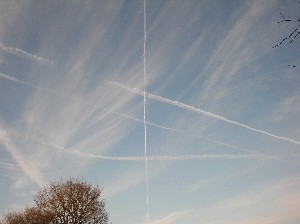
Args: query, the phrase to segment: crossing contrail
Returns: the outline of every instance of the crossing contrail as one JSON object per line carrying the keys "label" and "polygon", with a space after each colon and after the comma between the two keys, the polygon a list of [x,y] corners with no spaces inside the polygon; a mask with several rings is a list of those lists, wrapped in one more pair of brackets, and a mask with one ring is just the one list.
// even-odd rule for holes
{"label": "crossing contrail", "polygon": [[[179,132],[198,138],[204,139],[204,140],[208,141],[231,148],[239,149],[238,147],[230,144],[215,140],[199,135],[194,134],[190,133],[186,130],[176,129],[177,128],[168,127],[158,124],[147,121],[146,120],[146,125],[148,125],[162,129]],[[31,83],[20,80],[12,76],[7,75],[0,73],[0,77],[17,83],[29,86],[36,88],[40,88],[44,90],[53,94],[57,94],[57,92],[48,89],[35,86]],[[141,123],[144,123],[144,120],[136,118],[126,114],[118,112],[114,110],[104,107],[103,106],[103,110],[104,110],[117,115],[121,117]],[[97,105],[90,103],[86,102],[87,105],[94,106],[94,107]]]}
{"label": "crossing contrail", "polygon": [[18,48],[8,47],[6,46],[2,43],[0,43],[0,49],[2,49],[4,51],[15,55],[24,57],[28,59],[33,60],[41,64],[53,65],[54,63],[53,61],[42,57],[34,54],[29,53],[23,50]]}
{"label": "crossing contrail", "polygon": [[[191,106],[178,101],[176,101],[156,95],[146,92],[146,97],[160,102],[175,106],[181,108],[207,116],[219,120],[236,125],[250,130],[256,132],[278,139],[292,143],[299,145],[300,145],[300,142],[296,140],[289,138],[276,135],[270,133],[263,130],[260,130],[249,126],[245,124],[234,121],[213,113]],[[110,81],[106,81],[110,84],[114,86],[120,87],[138,95],[144,96],[144,92],[136,88],[132,87],[116,82]]]}
{"label": "crossing contrail", "polygon": [[[299,145],[300,142],[290,138],[274,135],[261,130],[256,129],[248,126],[225,118],[203,110],[187,105],[183,103],[165,98],[152,94],[146,92],[146,97],[165,103],[198,113],[220,120],[238,125],[251,130],[282,140]],[[146,121],[147,124],[153,126],[167,130],[177,131],[180,132],[185,133],[189,135],[222,145],[227,146],[233,148],[239,149],[238,147],[233,145],[222,142],[208,138],[198,135],[192,134],[187,131],[161,125]],[[115,82],[111,81],[107,81],[108,84],[124,88],[136,94],[143,96],[143,92],[135,88],[131,87]],[[37,88],[41,87],[36,87],[31,83],[23,81],[11,76],[4,74],[0,73],[0,77],[17,83]],[[123,117],[139,122],[143,123],[143,120],[135,118],[131,116],[121,113],[115,111],[107,108],[103,108],[103,109]],[[44,90],[52,93],[57,95],[57,93],[49,89],[43,88]],[[91,103],[87,103],[88,105],[95,106],[95,105]]]}

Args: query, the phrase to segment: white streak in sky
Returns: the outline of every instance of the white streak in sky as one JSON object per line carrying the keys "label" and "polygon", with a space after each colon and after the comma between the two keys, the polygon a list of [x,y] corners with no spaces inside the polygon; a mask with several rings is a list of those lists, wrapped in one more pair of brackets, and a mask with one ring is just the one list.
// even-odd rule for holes
{"label": "white streak in sky", "polygon": [[147,80],[146,61],[146,52],[147,32],[147,26],[146,5],[146,0],[144,0],[144,33],[143,52],[143,58],[144,86],[144,91],[143,95],[144,103],[144,114],[143,118],[144,128],[144,148],[145,162],[146,182],[146,194],[147,214],[147,218],[148,224],[150,224],[149,205],[149,189],[148,170],[148,166],[147,147],[147,132],[146,113],[146,98]]}
{"label": "white streak in sky", "polygon": [[[234,145],[223,142],[216,140],[211,139],[197,134],[190,133],[190,132],[186,130],[169,127],[154,123],[147,121],[146,120],[146,124],[151,126],[166,130],[178,132],[186,134],[186,135],[198,138],[200,138],[213,143],[235,149],[245,151],[245,149],[242,149]],[[110,109],[104,108],[104,110],[106,110],[119,116],[141,123],[143,123],[143,120],[115,111]]]}
{"label": "white streak in sky", "polygon": [[[146,97],[150,99],[156,100],[160,102],[168,104],[194,112],[223,121],[229,123],[234,124],[241,127],[260,133],[270,136],[274,138],[282,140],[299,145],[300,145],[300,142],[296,140],[289,138],[276,135],[267,132],[262,130],[257,129],[241,123],[231,120],[216,114],[206,111],[197,108],[183,103],[178,101],[176,101],[156,95],[146,92]],[[108,81],[109,84],[120,87],[129,91],[136,94],[141,95],[143,96],[144,92],[140,90],[126,85],[111,81]]]}
{"label": "white streak in sky", "polygon": [[257,155],[251,154],[200,154],[188,155],[168,156],[170,155],[162,156],[161,155],[153,156],[107,156],[81,152],[81,151],[63,147],[58,145],[45,142],[43,142],[44,145],[52,147],[66,152],[72,154],[87,158],[104,160],[117,161],[131,161],[142,162],[147,160],[150,161],[174,161],[197,160],[209,160],[222,159],[222,160],[226,159],[230,160],[243,159],[256,159],[267,160],[274,159],[274,157],[269,156],[261,154],[255,154]]}
{"label": "white streak in sky", "polygon": [[31,60],[35,61],[41,64],[52,65],[54,64],[54,61],[42,57],[34,54],[29,53],[21,49],[17,48],[8,47],[6,46],[2,43],[0,43],[0,49],[1,49],[6,52],[19,56],[24,57]]}
{"label": "white streak in sky", "polygon": [[14,77],[0,73],[0,77],[14,82],[22,84],[31,86],[33,84],[27,83],[29,82],[22,81]]}
{"label": "white streak in sky", "polygon": [[38,184],[39,186],[43,186],[44,182],[42,177],[38,170],[34,167],[32,163],[28,163],[24,157],[20,152],[18,148],[17,148],[7,132],[0,125],[0,144],[2,144],[7,150],[8,151],[24,173],[34,182]]}

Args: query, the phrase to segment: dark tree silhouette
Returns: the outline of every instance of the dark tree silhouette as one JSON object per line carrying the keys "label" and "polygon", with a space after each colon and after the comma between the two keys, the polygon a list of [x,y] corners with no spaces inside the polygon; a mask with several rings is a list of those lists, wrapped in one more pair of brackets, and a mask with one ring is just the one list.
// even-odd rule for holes
{"label": "dark tree silhouette", "polygon": [[300,37],[300,19],[291,19],[290,17],[286,18],[282,13],[279,14],[282,16],[282,20],[277,22],[278,23],[286,23],[295,22],[293,23],[297,24],[288,35],[281,40],[278,44],[272,47],[273,48],[279,47],[279,46],[285,42],[291,43],[296,40],[296,39]]}
{"label": "dark tree silhouette", "polygon": [[34,198],[36,205],[35,207],[27,207],[23,212],[14,212],[6,214],[3,221],[0,223],[5,224],[70,224],[68,223],[77,224],[108,224],[108,213],[106,210],[106,204],[105,200],[101,198],[102,189],[97,186],[96,187],[79,180],[71,179],[65,182],[61,181],[51,183],[50,185],[43,188],[38,192]]}
{"label": "dark tree silhouette", "polygon": [[81,181],[72,179],[65,182],[55,182],[51,183],[48,187],[43,188],[40,192],[38,192],[34,199],[38,207],[43,211],[51,213],[55,215],[53,223],[58,224],[62,223],[85,224],[104,224],[108,223],[108,214],[105,209],[106,203],[101,197],[102,190],[98,187],[94,187],[91,185]]}
{"label": "dark tree silhouette", "polygon": [[54,219],[54,214],[47,212],[42,211],[42,210],[37,207],[27,207],[24,211],[18,212],[13,212],[6,214],[4,220],[1,222],[4,224],[49,224],[54,222],[52,222]]}
{"label": "dark tree silhouette", "polygon": [[[281,12],[280,11],[281,19],[281,20],[277,22],[278,24],[285,23],[290,23],[294,24],[291,26],[293,27],[290,32],[288,32],[284,38],[276,45],[271,48],[276,48],[280,46],[284,43],[292,44],[295,40],[300,38],[300,19],[298,18],[291,18],[290,16],[286,16]],[[290,65],[289,63],[288,67],[292,68],[296,68],[296,65]],[[300,2],[298,2],[299,3],[300,5]]]}

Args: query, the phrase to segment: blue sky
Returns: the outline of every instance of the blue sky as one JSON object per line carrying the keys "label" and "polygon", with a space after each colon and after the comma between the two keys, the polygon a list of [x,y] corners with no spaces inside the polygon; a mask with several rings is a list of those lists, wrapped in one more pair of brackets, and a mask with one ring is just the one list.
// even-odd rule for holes
{"label": "blue sky", "polygon": [[[298,35],[292,43],[285,41],[278,47],[272,49],[298,27],[300,4],[296,1],[265,0],[239,1],[202,0],[172,1],[146,0],[146,53],[144,58],[144,2],[139,0],[129,1],[113,0],[105,1],[31,1],[3,0],[0,4],[0,214],[22,208],[33,203],[33,196],[41,187],[61,178],[80,178],[104,188],[103,192],[112,223],[134,224],[147,223],[147,210],[152,224],[203,223],[244,224],[255,223],[292,224],[299,223],[300,193],[300,130],[299,126],[300,98],[300,48]],[[146,100],[147,172],[146,171],[144,114],[144,76],[147,81],[145,96]],[[284,18],[291,18],[292,22],[276,23]],[[146,73],[144,73],[144,59],[146,63]],[[149,203],[147,204],[147,181]]]}

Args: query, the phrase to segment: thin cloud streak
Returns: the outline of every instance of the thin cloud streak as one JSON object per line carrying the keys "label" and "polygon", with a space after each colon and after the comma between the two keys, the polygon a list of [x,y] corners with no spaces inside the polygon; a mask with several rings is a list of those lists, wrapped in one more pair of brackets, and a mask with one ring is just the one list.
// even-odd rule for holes
{"label": "thin cloud streak", "polygon": [[41,175],[38,171],[32,164],[33,163],[28,163],[24,158],[22,154],[20,153],[8,134],[7,133],[0,125],[0,144],[2,144],[11,155],[17,163],[23,172],[34,182],[41,186],[45,183],[44,182]]}
{"label": "thin cloud streak", "polygon": [[116,161],[135,161],[139,162],[148,160],[149,161],[178,161],[191,160],[222,159],[257,159],[274,159],[273,157],[264,155],[242,154],[203,154],[193,155],[165,156],[158,156],[160,155],[154,156],[106,156],[88,153],[84,153],[79,151],[80,150],[74,150],[57,145],[49,143],[43,142],[43,144],[72,154],[88,158],[95,159],[105,160]]}
{"label": "thin cloud streak", "polygon": [[54,63],[54,61],[42,57],[34,54],[29,53],[23,50],[18,48],[8,47],[4,45],[4,44],[0,42],[0,49],[1,49],[6,52],[15,55],[27,58],[28,59],[32,60],[38,63],[46,65],[53,65]]}
{"label": "thin cloud streak", "polygon": [[174,223],[174,222],[182,219],[186,216],[189,215],[190,212],[192,212],[192,210],[185,210],[187,211],[183,211],[173,212],[162,218],[156,220],[152,220],[152,224],[169,224]]}
{"label": "thin cloud streak", "polygon": [[141,169],[139,170],[129,170],[116,178],[114,175],[113,180],[113,181],[104,188],[104,192],[103,192],[105,197],[111,197],[121,193],[142,183],[145,181],[145,175],[143,170]]}
{"label": "thin cloud streak", "polygon": [[[189,211],[188,215],[184,220],[188,223],[205,223],[214,224],[218,223],[231,224],[239,224],[262,223],[270,224],[293,223],[298,220],[300,216],[298,211],[300,194],[299,187],[299,176],[289,176],[284,178],[265,181],[257,185],[251,187],[242,192],[225,198],[219,201],[207,204],[198,208],[194,208]],[[157,224],[162,224],[177,223],[175,219],[170,218],[176,214],[181,214],[181,211],[175,211],[170,214],[157,220]],[[172,222],[167,222],[168,219]]]}
{"label": "thin cloud streak", "polygon": [[[257,155],[261,155],[275,159],[281,161],[294,164],[299,165],[298,163],[294,163],[286,160],[280,159],[278,157],[260,153],[257,151],[241,148],[232,144],[230,144],[209,138],[205,137],[201,135],[190,133],[189,131],[176,128],[169,127],[158,124],[152,122],[146,121],[147,125],[155,127],[166,130],[173,131],[186,134],[186,135],[201,139],[220,145],[225,146],[229,148],[236,149],[236,150],[243,151],[248,153]],[[130,116],[126,114],[120,113],[110,109],[106,108],[103,109],[106,110],[110,112],[118,115],[125,118],[141,123],[143,123],[143,120]]]}
{"label": "thin cloud streak", "polygon": [[298,211],[300,194],[299,187],[299,176],[290,176],[280,179],[267,181],[257,185],[241,193],[229,198],[227,198],[211,205],[194,210],[193,218],[194,219],[201,223],[247,224],[254,223],[266,223],[270,224],[272,223],[276,224],[283,223],[294,223],[293,221],[298,220],[300,216]]}
{"label": "thin cloud streak", "polygon": [[[160,102],[168,104],[194,112],[202,114],[206,116],[214,118],[218,120],[224,121],[228,123],[234,124],[238,126],[243,127],[250,130],[275,138],[282,140],[299,145],[300,145],[300,142],[296,140],[289,138],[275,135],[262,130],[257,129],[241,123],[231,120],[216,114],[206,111],[200,109],[183,103],[178,101],[176,101],[156,95],[147,92],[146,95],[147,98],[159,101]],[[107,83],[113,85],[111,86],[115,86],[120,87],[138,95],[139,95],[143,96],[144,92],[140,90],[123,84],[111,81],[107,81]]]}
{"label": "thin cloud streak", "polygon": [[0,77],[11,81],[25,85],[27,85],[31,86],[33,84],[27,83],[29,82],[22,81],[14,77],[7,75],[6,75],[2,73],[0,73]]}

